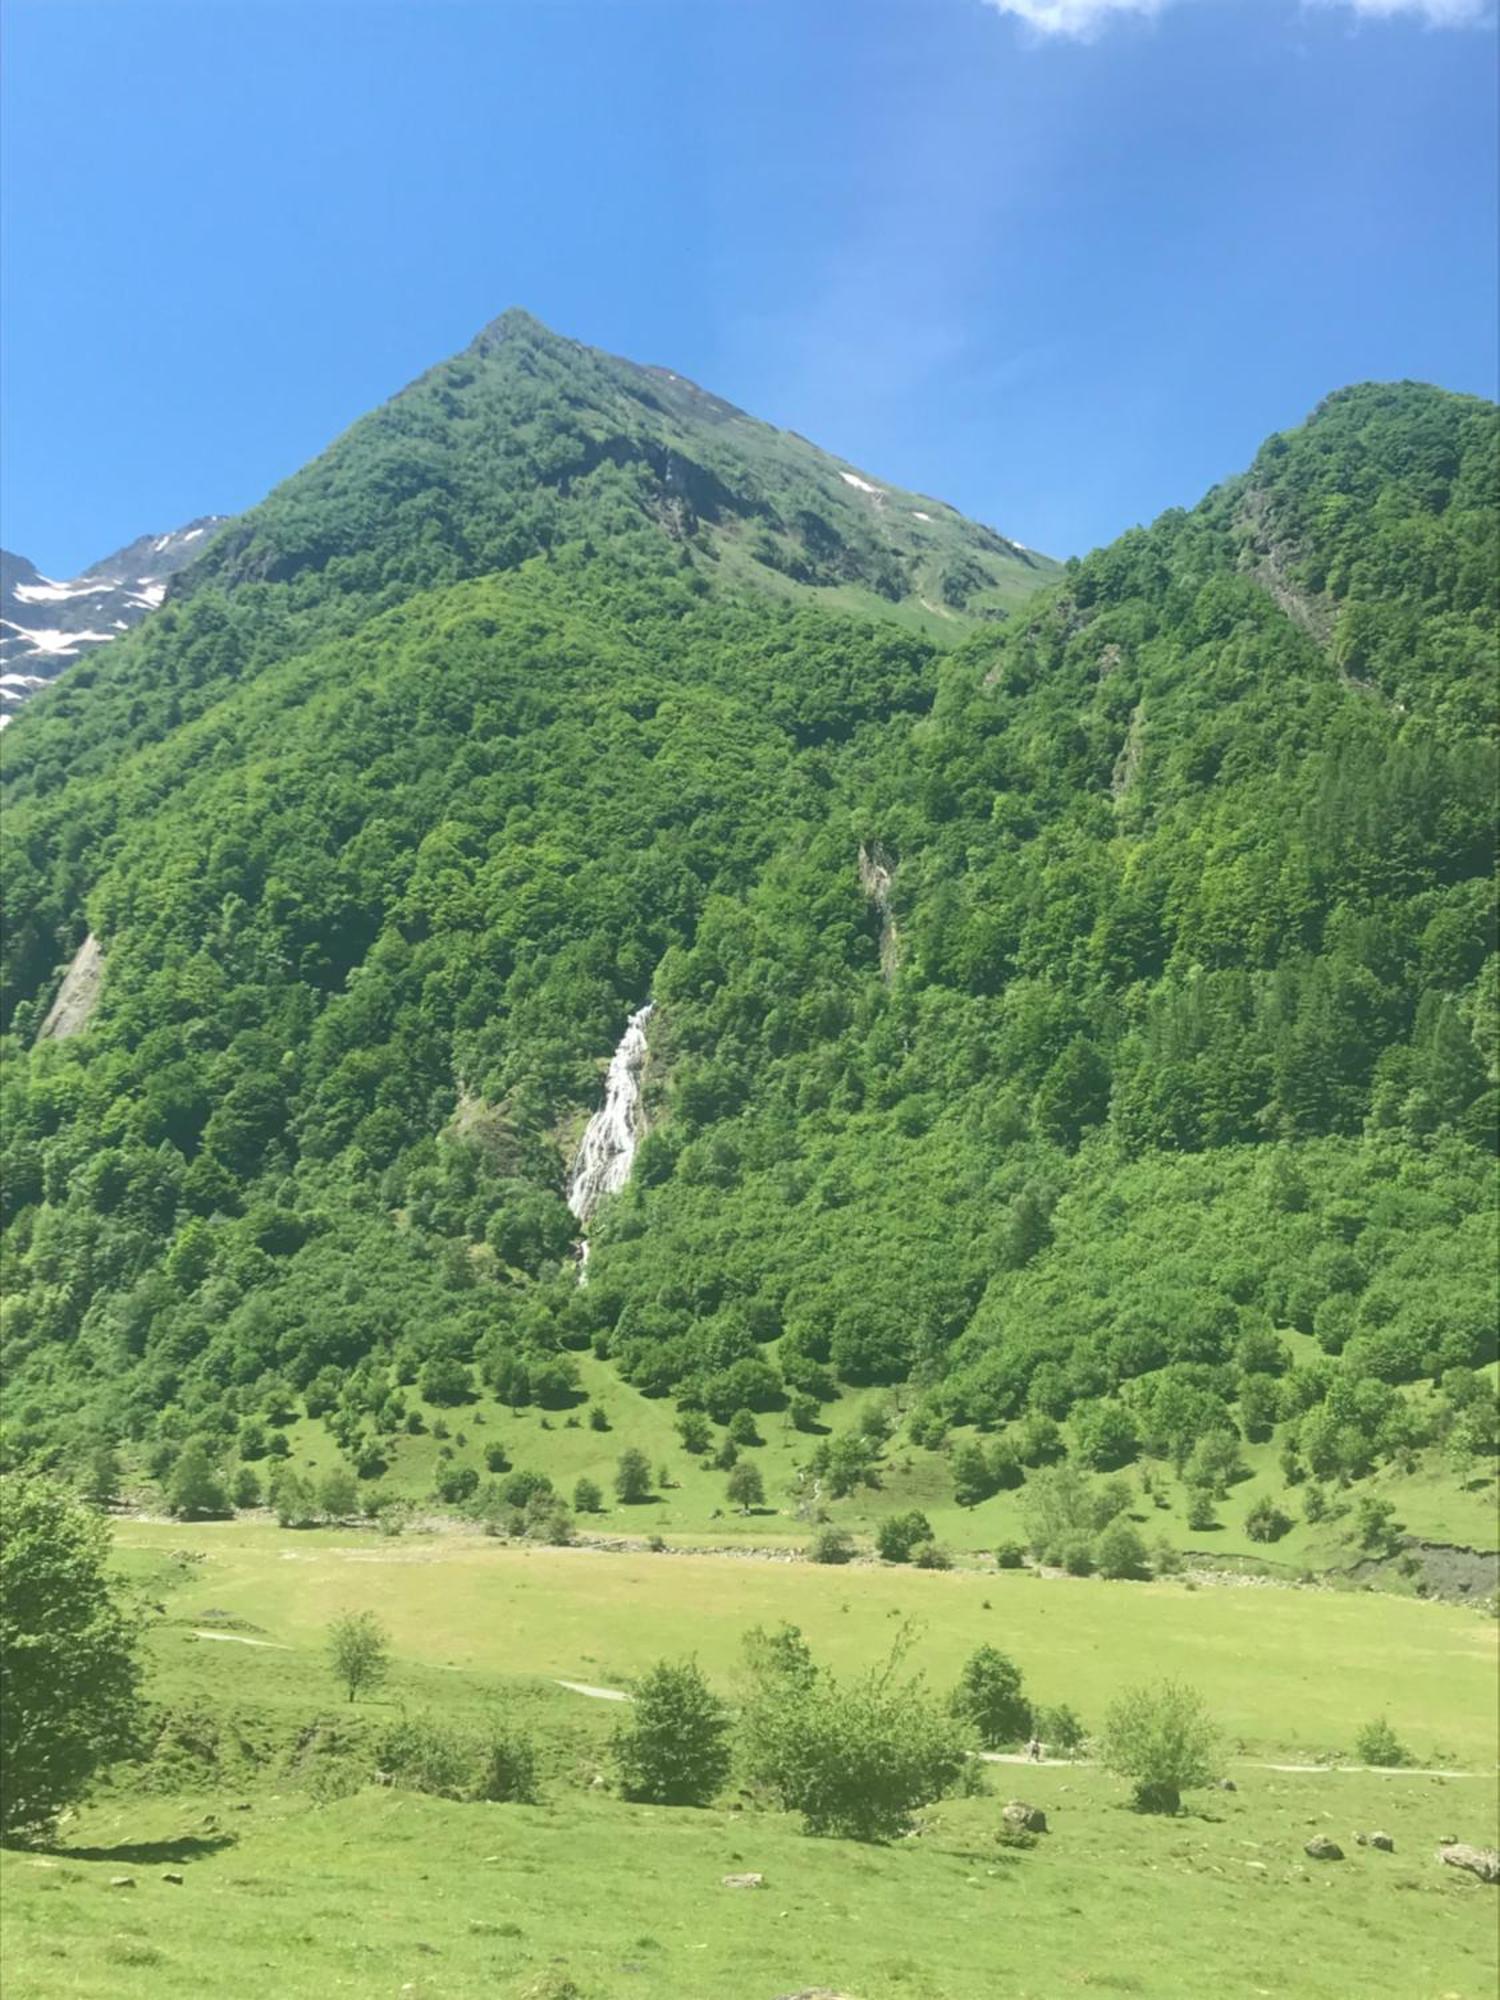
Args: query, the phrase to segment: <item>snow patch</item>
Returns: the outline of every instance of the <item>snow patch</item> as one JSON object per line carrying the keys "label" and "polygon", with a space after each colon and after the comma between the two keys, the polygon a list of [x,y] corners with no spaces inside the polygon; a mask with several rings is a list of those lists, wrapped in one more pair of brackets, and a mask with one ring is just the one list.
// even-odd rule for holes
{"label": "snow patch", "polygon": [[840,476],[845,483],[858,490],[871,495],[883,495],[884,490],[866,480],[854,473],[846,471],[841,471]]}
{"label": "snow patch", "polygon": [[14,589],[15,598],[21,603],[61,603],[76,597],[84,597],[110,591],[114,586],[109,583],[57,583],[45,578],[41,584],[17,584]]}
{"label": "snow patch", "polygon": [[917,520],[930,523],[933,517],[929,513],[919,510],[912,510],[913,516]]}
{"label": "snow patch", "polygon": [[143,578],[137,580],[138,588],[130,594],[134,601],[143,604],[150,609],[158,608],[164,600],[167,587],[165,583]]}

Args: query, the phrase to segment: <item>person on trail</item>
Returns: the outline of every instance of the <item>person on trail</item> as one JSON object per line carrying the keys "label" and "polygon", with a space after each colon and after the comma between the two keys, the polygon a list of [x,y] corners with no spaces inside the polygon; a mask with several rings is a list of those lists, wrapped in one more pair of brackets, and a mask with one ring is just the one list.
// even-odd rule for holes
{"label": "person on trail", "polygon": [[1043,1745],[1037,1737],[1033,1736],[1027,1743],[1027,1753],[1029,1761],[1040,1763],[1043,1757]]}

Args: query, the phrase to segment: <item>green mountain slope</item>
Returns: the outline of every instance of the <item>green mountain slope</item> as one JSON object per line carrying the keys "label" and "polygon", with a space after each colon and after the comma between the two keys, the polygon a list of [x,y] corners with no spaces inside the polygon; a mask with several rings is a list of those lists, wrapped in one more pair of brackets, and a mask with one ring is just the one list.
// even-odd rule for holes
{"label": "green mountain slope", "polygon": [[[1494,1440],[1479,1370],[1494,1358],[1490,1182],[1498,1044],[1491,841],[1497,412],[1414,384],[1345,391],[1207,500],[1078,563],[1002,625],[973,624],[1037,577],[1006,544],[909,495],[871,496],[836,464],[670,378],[591,354],[510,315],[223,534],[163,614],[6,733],[12,1055],[5,1112],[11,1450],[68,1455],[107,1430],[167,1463],[190,1436],[226,1459],[307,1411],[372,1475],[420,1402],[464,1401],[479,1377],[512,1401],[567,1406],[585,1346],[633,1386],[727,1418],[792,1403],[800,1425],[842,1386],[909,1385],[906,1439],[970,1491],[1067,1446],[1091,1470],[1155,1455],[1183,1470],[1203,1434],[1283,1445],[1289,1480],[1351,1478],[1446,1445],[1463,1477]],[[598,1216],[589,1285],[576,1285],[563,1166],[627,1013],[651,994],[651,1127],[629,1188]],[[62,957],[88,927],[106,950],[101,1005],[83,1034],[30,1048]],[[971,618],[971,634],[943,653],[905,615],[925,599]],[[948,590],[944,566],[973,562],[985,581]]]}

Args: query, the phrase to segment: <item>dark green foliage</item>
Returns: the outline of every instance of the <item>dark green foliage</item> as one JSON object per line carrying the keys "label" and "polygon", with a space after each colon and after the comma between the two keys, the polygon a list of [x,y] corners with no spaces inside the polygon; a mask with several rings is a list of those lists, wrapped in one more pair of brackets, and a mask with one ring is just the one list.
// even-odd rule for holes
{"label": "dark green foliage", "polygon": [[131,1751],[140,1724],[137,1631],[108,1572],[108,1535],[104,1524],[60,1488],[44,1480],[9,1474],[0,1479],[0,1833],[8,1840],[35,1840],[48,1833],[59,1811],[82,1795],[97,1770]]}
{"label": "dark green foliage", "polygon": [[932,1529],[925,1515],[916,1509],[899,1514],[887,1516],[880,1521],[876,1533],[876,1549],[882,1560],[894,1563],[908,1562],[918,1548],[932,1544]]}
{"label": "dark green foliage", "polygon": [[749,1461],[741,1461],[730,1471],[726,1484],[726,1496],[732,1506],[747,1514],[753,1509],[761,1507],[765,1500],[764,1482],[758,1467]]}
{"label": "dark green foliage", "polygon": [[388,1633],[371,1611],[341,1614],[328,1629],[328,1649],[331,1668],[351,1703],[361,1694],[370,1693],[384,1681],[390,1671],[390,1641]]}
{"label": "dark green foliage", "polygon": [[572,1503],[575,1511],[580,1514],[593,1514],[603,1511],[603,1493],[595,1481],[582,1476],[575,1484]]}
{"label": "dark green foliage", "polygon": [[491,1727],[484,1745],[482,1763],[476,1787],[476,1797],[494,1802],[536,1804],[540,1799],[539,1772],[535,1746],[529,1733],[501,1719]]}
{"label": "dark green foliage", "polygon": [[1032,1707],[1024,1695],[1021,1672],[1014,1662],[997,1649],[987,1645],[979,1647],[964,1664],[951,1704],[953,1712],[972,1727],[983,1749],[995,1749],[1025,1739],[1032,1730]]}
{"label": "dark green foliage", "polygon": [[[703,1421],[788,1410],[830,1499],[877,1480],[883,1438],[815,1435],[834,1384],[922,1384],[912,1440],[964,1436],[953,1467],[968,1505],[1063,1451],[1103,1471],[1143,1454],[1183,1468],[1205,1436],[1287,1433],[1316,1480],[1358,1478],[1423,1442],[1419,1383],[1493,1359],[1491,1162],[1500,1024],[1493,919],[1488,666],[1496,635],[1494,410],[1412,385],[1344,391],[1206,499],[1075,564],[1021,615],[968,630],[1044,569],[947,513],[919,538],[902,506],[871,507],[818,455],[691,390],[510,321],[367,421],[223,536],[158,616],[45,694],[3,737],[8,1075],[3,1118],[8,1440],[22,1460],[107,1434],[137,1453],[202,1438],[215,1461],[277,1453],[299,1402],[349,1457],[490,1385],[514,1408],[575,1406],[582,1347]],[[630,1187],[595,1218],[588,1287],[576,1286],[557,1137],[597,1100],[601,1062],[645,994],[652,995],[651,1128]],[[92,923],[106,948],[103,1001],[84,1034],[31,1047],[60,970]],[[923,599],[964,608],[948,655],[915,633]],[[1454,1453],[1492,1449],[1494,1420],[1463,1414]],[[1292,1366],[1278,1328],[1313,1334],[1326,1364]]]}
{"label": "dark green foliage", "polygon": [[191,1441],[184,1447],[173,1468],[168,1486],[168,1503],[173,1513],[191,1519],[224,1514],[231,1510],[227,1486],[203,1442]]}
{"label": "dark green foliage", "polygon": [[632,1447],[621,1454],[617,1464],[614,1482],[617,1499],[626,1504],[636,1504],[650,1499],[653,1495],[651,1466],[644,1452]]}
{"label": "dark green foliage", "polygon": [[703,1806],[710,1803],[727,1778],[731,1760],[728,1714],[693,1662],[662,1662],[643,1676],[634,1693],[629,1715],[614,1734],[614,1753],[624,1796],[662,1804]]}
{"label": "dark green foliage", "polygon": [[1355,1738],[1355,1753],[1361,1763],[1382,1768],[1398,1768],[1415,1762],[1409,1749],[1402,1743],[1386,1717],[1380,1716],[1363,1727]]}
{"label": "dark green foliage", "polygon": [[1280,1539],[1292,1528],[1292,1518],[1267,1495],[1263,1495],[1248,1511],[1245,1518],[1245,1530],[1248,1537],[1256,1542],[1269,1543]]}
{"label": "dark green foliage", "polygon": [[1092,1553],[1094,1566],[1103,1577],[1113,1579],[1139,1579],[1151,1575],[1150,1562],[1144,1540],[1135,1527],[1126,1519],[1119,1517],[1101,1532],[1093,1546]]}
{"label": "dark green foliage", "polygon": [[851,1561],[854,1551],[853,1538],[844,1530],[831,1525],[825,1525],[819,1529],[808,1545],[807,1553],[811,1561],[826,1565],[841,1565]]}

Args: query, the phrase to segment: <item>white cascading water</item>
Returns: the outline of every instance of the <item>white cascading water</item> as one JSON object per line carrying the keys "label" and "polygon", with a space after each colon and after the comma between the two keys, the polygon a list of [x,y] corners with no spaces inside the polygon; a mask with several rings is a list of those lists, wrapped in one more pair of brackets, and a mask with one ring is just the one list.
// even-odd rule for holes
{"label": "white cascading water", "polygon": [[[584,1229],[601,1200],[619,1190],[627,1180],[642,1128],[640,1077],[647,1049],[645,1026],[653,1010],[649,1002],[629,1018],[626,1030],[611,1060],[606,1078],[604,1102],[586,1126],[572,1165],[566,1196],[569,1207]],[[588,1259],[587,1235],[580,1245],[582,1260]]]}

